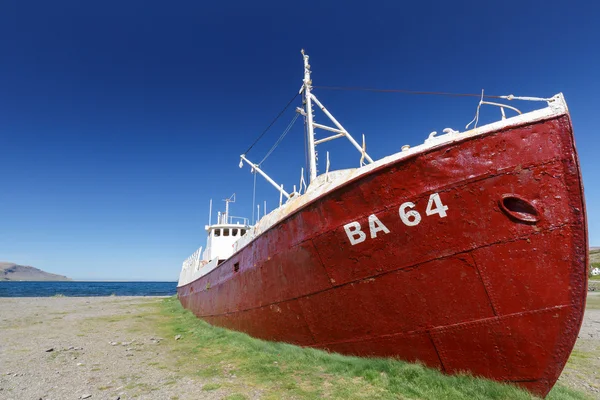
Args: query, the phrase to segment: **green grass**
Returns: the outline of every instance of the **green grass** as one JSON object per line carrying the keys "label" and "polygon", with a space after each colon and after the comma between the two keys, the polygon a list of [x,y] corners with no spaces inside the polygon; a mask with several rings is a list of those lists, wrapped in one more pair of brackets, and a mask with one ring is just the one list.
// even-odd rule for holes
{"label": "green grass", "polygon": [[225,396],[225,400],[247,400],[247,397],[241,394],[237,393],[230,395],[226,397]]}
{"label": "green grass", "polygon": [[205,385],[202,388],[203,391],[209,391],[216,390],[222,387],[220,386],[222,385],[214,383],[210,383]]}
{"label": "green grass", "polygon": [[[449,376],[423,366],[395,360],[351,357],[280,343],[268,342],[252,338],[247,335],[211,326],[183,309],[175,297],[165,299],[161,305],[164,318],[160,323],[166,338],[181,334],[184,338],[172,344],[179,371],[185,374],[207,377],[219,382],[235,374],[235,382],[222,385],[237,393],[234,398],[244,398],[242,392],[249,390],[260,390],[264,399],[296,398],[301,399],[432,399],[464,400],[503,399],[517,400],[533,398],[530,394],[515,387],[465,375]],[[553,400],[576,400],[587,399],[585,395],[562,386],[557,385],[547,398]]]}
{"label": "green grass", "polygon": [[600,295],[596,295],[594,292],[594,295],[588,295],[587,298],[586,305],[586,309],[600,309]]}

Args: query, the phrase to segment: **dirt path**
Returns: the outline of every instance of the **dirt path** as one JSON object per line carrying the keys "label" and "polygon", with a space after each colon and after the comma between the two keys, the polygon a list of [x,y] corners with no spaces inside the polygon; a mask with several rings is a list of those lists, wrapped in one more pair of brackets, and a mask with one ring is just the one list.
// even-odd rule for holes
{"label": "dirt path", "polygon": [[161,298],[122,297],[80,298],[0,298],[0,400],[39,400],[100,399],[121,400],[133,398],[144,399],[222,399],[228,395],[221,390],[215,391],[202,390],[205,383],[199,378],[192,379],[179,374],[169,365],[165,365],[165,360],[169,360],[169,342],[175,338],[160,338],[154,329],[156,325],[148,322],[156,312],[155,305]]}

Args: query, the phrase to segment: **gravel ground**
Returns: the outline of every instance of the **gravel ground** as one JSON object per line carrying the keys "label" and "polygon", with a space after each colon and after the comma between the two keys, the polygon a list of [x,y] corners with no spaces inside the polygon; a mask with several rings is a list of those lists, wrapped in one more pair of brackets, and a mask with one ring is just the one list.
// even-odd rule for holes
{"label": "gravel ground", "polygon": [[[211,378],[191,377],[187,374],[179,374],[169,347],[176,338],[160,338],[155,324],[147,322],[157,310],[152,306],[161,298],[143,297],[99,297],[65,298],[0,298],[0,400],[47,400],[94,399],[122,400],[134,398],[151,400],[224,399],[230,395],[225,388],[212,389],[216,386]],[[600,378],[596,373],[600,367],[600,293],[593,291],[588,299],[588,308],[575,350],[560,379],[563,384],[586,392],[595,398],[600,398]],[[257,392],[251,398],[261,397]]]}
{"label": "gravel ground", "polygon": [[172,357],[169,353],[169,344],[174,338],[160,338],[154,330],[156,325],[144,321],[144,316],[157,311],[148,304],[157,303],[161,298],[141,297],[65,297],[61,298],[0,298],[0,399],[9,400],[130,399],[221,399],[229,395],[221,389],[207,390],[210,379],[180,375],[169,361]]}
{"label": "gravel ground", "polygon": [[585,392],[593,398],[600,399],[600,292],[588,292],[587,305],[582,326],[580,330],[576,344],[569,360],[559,379],[559,383]]}

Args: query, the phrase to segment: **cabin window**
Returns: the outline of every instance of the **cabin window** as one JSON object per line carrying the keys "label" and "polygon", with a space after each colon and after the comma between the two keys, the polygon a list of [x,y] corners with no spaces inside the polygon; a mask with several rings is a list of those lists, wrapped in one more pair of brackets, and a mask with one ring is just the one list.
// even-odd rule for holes
{"label": "cabin window", "polygon": [[219,237],[221,234],[220,229],[215,229],[214,231],[214,235],[215,237]]}
{"label": "cabin window", "polygon": [[237,263],[234,263],[234,272],[238,272],[239,270],[239,262],[235,262]]}
{"label": "cabin window", "polygon": [[238,234],[238,230],[239,229],[235,228],[233,229],[232,230],[232,236],[237,236]]}
{"label": "cabin window", "polygon": [[241,236],[245,235],[246,231],[245,229],[241,229],[240,232],[241,230]]}
{"label": "cabin window", "polygon": [[223,236],[229,236],[230,233],[228,228],[224,228],[223,231]]}

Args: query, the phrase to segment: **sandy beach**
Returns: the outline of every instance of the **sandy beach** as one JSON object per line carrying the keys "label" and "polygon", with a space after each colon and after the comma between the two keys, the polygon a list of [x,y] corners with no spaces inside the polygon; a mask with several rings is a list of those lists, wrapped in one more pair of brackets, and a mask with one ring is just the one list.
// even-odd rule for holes
{"label": "sandy beach", "polygon": [[[79,298],[59,297],[55,298],[0,298],[0,399],[12,400],[125,399],[215,399],[234,398],[227,389],[210,390],[208,386],[215,383],[210,378],[179,373],[176,356],[172,350],[178,342],[176,337],[161,337],[160,322],[157,318],[159,297],[91,297]],[[599,398],[600,380],[595,371],[600,370],[600,308],[600,293],[590,293],[584,324],[574,352],[560,380],[562,384],[586,392],[593,398]],[[260,393],[249,390],[244,398],[260,398]]]}

